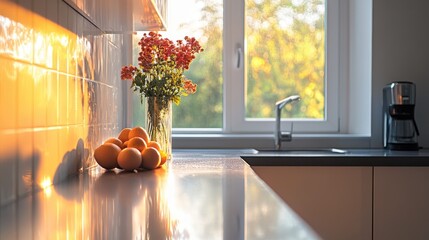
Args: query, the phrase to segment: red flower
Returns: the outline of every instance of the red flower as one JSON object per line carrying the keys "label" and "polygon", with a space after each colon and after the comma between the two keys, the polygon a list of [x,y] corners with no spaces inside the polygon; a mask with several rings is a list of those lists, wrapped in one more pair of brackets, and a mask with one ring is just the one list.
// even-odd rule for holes
{"label": "red flower", "polygon": [[195,38],[191,38],[187,36],[182,40],[172,41],[167,38],[163,38],[161,34],[154,32],[144,33],[139,42],[140,50],[138,57],[138,66],[124,66],[121,71],[121,79],[133,79],[132,87],[135,91],[139,91],[142,95],[149,96],[170,96],[176,103],[180,102],[180,96],[196,93],[197,85],[193,84],[191,80],[185,79],[183,72],[188,69],[196,54],[203,51],[203,49]]}
{"label": "red flower", "polygon": [[192,81],[187,79],[188,80],[184,80],[184,88],[187,94],[194,94],[196,92],[197,88],[197,84],[192,83]]}
{"label": "red flower", "polygon": [[137,71],[137,68],[133,66],[129,65],[131,66],[124,66],[121,70],[121,79],[124,80],[132,80],[136,71]]}
{"label": "red flower", "polygon": [[195,58],[195,54],[203,51],[203,50],[195,38],[190,38],[186,36],[185,39],[186,43],[183,42],[183,40],[177,40],[176,44],[172,41],[167,38],[162,38],[162,35],[154,32],[150,32],[149,34],[144,34],[142,38],[139,42],[141,49],[138,60],[141,67],[145,70],[151,69],[152,65],[158,63],[162,61],[173,61],[177,69],[189,69],[189,65]]}

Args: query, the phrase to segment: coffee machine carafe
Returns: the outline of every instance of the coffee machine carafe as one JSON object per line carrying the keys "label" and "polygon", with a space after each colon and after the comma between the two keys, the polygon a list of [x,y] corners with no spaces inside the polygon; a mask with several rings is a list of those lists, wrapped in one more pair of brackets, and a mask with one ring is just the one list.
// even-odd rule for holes
{"label": "coffee machine carafe", "polygon": [[384,148],[392,150],[417,150],[419,149],[417,137],[418,137],[419,133],[414,116],[416,89],[415,85],[411,82],[394,82],[385,86],[383,90],[383,114]]}

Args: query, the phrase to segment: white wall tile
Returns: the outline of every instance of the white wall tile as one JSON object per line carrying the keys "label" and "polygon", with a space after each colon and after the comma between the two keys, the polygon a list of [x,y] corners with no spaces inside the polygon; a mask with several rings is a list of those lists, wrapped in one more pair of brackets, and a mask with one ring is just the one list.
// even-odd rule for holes
{"label": "white wall tile", "polygon": [[0,82],[0,110],[1,108],[3,113],[0,119],[0,129],[12,129],[16,128],[17,124],[17,114],[18,98],[17,89],[18,85],[17,78],[17,71],[13,66],[15,62],[11,59],[0,56],[0,73],[4,73]]}
{"label": "white wall tile", "polygon": [[[48,71],[44,68],[36,66],[33,69],[33,82],[34,86],[33,93],[33,127],[46,127],[46,120],[48,108],[47,103],[48,98],[47,97],[48,94],[47,89],[47,85],[46,81]],[[29,81],[31,80],[26,80]]]}
{"label": "white wall tile", "polygon": [[[15,25],[14,31],[21,37],[7,45],[0,45],[1,52],[12,52],[10,56],[0,55],[0,110],[2,114],[0,125],[0,206],[30,194],[33,190],[39,190],[51,183],[57,183],[80,171],[96,164],[92,156],[94,149],[109,137],[117,135],[121,127],[121,118],[117,110],[122,107],[122,84],[119,78],[122,59],[121,52],[122,36],[113,34],[108,35],[102,32],[103,26],[95,26],[61,0],[15,0],[19,4],[13,9],[12,20]],[[114,15],[109,16],[108,11],[112,11],[112,5],[106,4],[99,0],[80,0],[75,2],[98,21],[105,18],[107,26],[113,26],[120,23],[114,20]],[[5,112],[10,116],[3,118]]]}
{"label": "white wall tile", "polygon": [[17,91],[18,98],[17,119],[18,119],[17,124],[17,128],[32,128],[33,124],[34,94],[33,66],[25,63],[15,62],[14,64],[17,71],[18,72],[17,77],[18,86]]}
{"label": "white wall tile", "polygon": [[59,86],[58,73],[55,71],[49,71],[47,72],[46,81],[46,86],[47,96],[46,105],[49,110],[47,110],[46,117],[46,122],[47,126],[58,126],[59,122]]}

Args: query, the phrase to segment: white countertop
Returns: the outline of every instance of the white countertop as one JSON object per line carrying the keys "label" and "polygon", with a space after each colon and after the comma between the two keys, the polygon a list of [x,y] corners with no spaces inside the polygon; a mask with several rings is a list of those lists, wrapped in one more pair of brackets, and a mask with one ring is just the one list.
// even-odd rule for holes
{"label": "white countertop", "polygon": [[116,171],[106,171],[97,167],[63,183],[48,187],[32,196],[25,197],[0,209],[0,239],[232,239],[318,239],[314,232],[270,189],[257,177],[253,171],[239,156],[242,152],[220,151],[179,151],[174,153],[173,160],[166,165],[153,171],[128,172]]}

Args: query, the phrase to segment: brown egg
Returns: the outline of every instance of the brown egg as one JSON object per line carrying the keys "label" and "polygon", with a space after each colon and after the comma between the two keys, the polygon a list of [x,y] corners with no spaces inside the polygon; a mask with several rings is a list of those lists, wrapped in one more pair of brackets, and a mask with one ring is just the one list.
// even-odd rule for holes
{"label": "brown egg", "polygon": [[106,143],[102,145],[95,149],[94,153],[94,157],[98,164],[102,167],[109,170],[114,168],[117,167],[117,158],[122,149],[118,147],[118,146],[112,143]]}
{"label": "brown egg", "polygon": [[126,142],[129,138],[128,137],[129,133],[131,130],[131,128],[126,128],[122,129],[118,137],[118,140],[119,138],[122,142]]}
{"label": "brown egg", "polygon": [[153,147],[157,149],[159,151],[161,151],[161,147],[159,143],[155,141],[150,141],[147,143],[147,147]]}
{"label": "brown egg", "polygon": [[147,132],[144,128],[140,127],[135,127],[129,132],[128,139],[130,139],[134,137],[140,137],[144,139],[147,144],[149,141],[149,136]]}
{"label": "brown egg", "polygon": [[127,146],[128,148],[132,147],[135,148],[141,152],[142,151],[147,147],[144,139],[140,137],[134,137],[129,140],[128,141]]}
{"label": "brown egg", "polygon": [[140,167],[142,161],[142,157],[140,151],[139,151],[135,148],[126,148],[119,152],[118,158],[117,160],[120,167],[126,170],[131,171]]}
{"label": "brown egg", "polygon": [[151,147],[147,147],[141,154],[142,158],[141,167],[148,169],[154,169],[158,167],[161,161],[161,156],[159,151],[155,148]]}
{"label": "brown egg", "polygon": [[123,144],[123,143],[120,139],[112,137],[112,138],[107,139],[104,143],[113,143],[119,147],[122,148]]}

